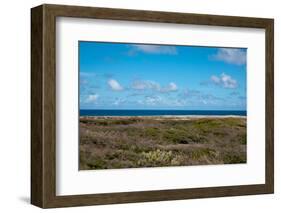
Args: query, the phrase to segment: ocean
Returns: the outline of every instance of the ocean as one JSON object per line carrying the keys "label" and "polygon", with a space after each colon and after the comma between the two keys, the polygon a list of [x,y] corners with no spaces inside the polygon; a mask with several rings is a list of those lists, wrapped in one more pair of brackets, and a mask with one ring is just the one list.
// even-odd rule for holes
{"label": "ocean", "polygon": [[230,110],[119,110],[105,109],[107,110],[99,109],[94,109],[89,110],[83,109],[84,110],[80,110],[80,116],[190,116],[241,116],[245,116],[247,115],[246,111]]}

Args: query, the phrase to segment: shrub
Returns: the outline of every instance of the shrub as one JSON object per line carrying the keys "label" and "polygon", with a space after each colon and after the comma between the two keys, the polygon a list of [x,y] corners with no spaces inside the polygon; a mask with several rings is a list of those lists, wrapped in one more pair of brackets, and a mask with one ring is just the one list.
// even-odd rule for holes
{"label": "shrub", "polygon": [[144,134],[146,136],[152,138],[156,138],[160,136],[161,134],[161,130],[155,127],[147,127],[146,129],[145,127]]}
{"label": "shrub", "polygon": [[202,149],[198,149],[191,152],[191,156],[193,160],[197,160],[203,157],[211,158],[215,158],[216,156],[216,151],[212,149],[208,148],[200,148]]}
{"label": "shrub", "polygon": [[171,163],[172,157],[172,151],[166,151],[158,149],[157,150],[146,152],[142,152],[141,154],[141,158],[138,162],[138,165],[141,166],[155,166],[164,165],[168,165]]}
{"label": "shrub", "polygon": [[223,160],[225,164],[231,164],[242,163],[246,163],[246,156],[239,155],[235,154],[226,154],[225,156],[224,154]]}
{"label": "shrub", "polygon": [[241,136],[240,142],[242,145],[246,145],[247,143],[247,138],[246,134],[245,134]]}
{"label": "shrub", "polygon": [[105,161],[101,159],[97,159],[93,160],[91,162],[87,163],[87,166],[91,169],[105,169],[107,168],[107,164],[106,161]]}
{"label": "shrub", "polygon": [[168,129],[164,134],[164,138],[168,143],[181,144],[187,144],[193,142],[192,137],[192,135],[188,134],[188,132],[183,130],[173,129]]}

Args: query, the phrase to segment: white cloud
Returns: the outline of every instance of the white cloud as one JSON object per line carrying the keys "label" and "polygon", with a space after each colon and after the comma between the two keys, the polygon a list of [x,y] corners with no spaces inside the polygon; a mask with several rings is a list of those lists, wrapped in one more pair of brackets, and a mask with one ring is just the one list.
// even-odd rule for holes
{"label": "white cloud", "polygon": [[224,87],[227,88],[236,88],[237,86],[237,81],[230,76],[223,73],[222,73],[221,77],[221,81],[222,81]]}
{"label": "white cloud", "polygon": [[172,55],[177,54],[177,50],[174,46],[170,46],[154,45],[132,45],[134,51],[138,51],[150,54],[167,54]]}
{"label": "white cloud", "polygon": [[139,81],[134,81],[132,84],[132,88],[136,90],[154,90],[156,91],[165,93],[166,92],[173,92],[178,90],[178,89],[177,85],[173,82],[170,82],[167,86],[161,87],[162,86],[158,83],[153,81],[145,80],[137,80]]}
{"label": "white cloud", "polygon": [[171,92],[179,90],[178,89],[177,85],[173,82],[172,82],[168,84],[168,86],[161,89],[161,92]]}
{"label": "white cloud", "polygon": [[210,57],[213,59],[226,62],[226,63],[238,65],[242,65],[246,63],[246,51],[240,49],[230,48],[220,48],[216,54]]}
{"label": "white cloud", "polygon": [[156,97],[146,97],[145,99],[145,103],[148,105],[155,105],[159,104],[162,100],[162,98],[158,96],[154,96]]}
{"label": "white cloud", "polygon": [[202,91],[196,90],[185,89],[182,93],[179,94],[179,97],[184,98],[188,97],[189,98],[195,98],[200,97],[202,93],[200,92]]}
{"label": "white cloud", "polygon": [[92,103],[96,102],[99,96],[98,94],[90,94],[92,95],[88,95],[88,97],[86,99],[86,103]]}
{"label": "white cloud", "polygon": [[231,76],[224,73],[222,73],[219,77],[214,75],[212,77],[211,75],[210,81],[215,84],[218,85],[219,85],[225,88],[230,88],[232,89],[237,87],[238,85],[237,81],[231,77]]}
{"label": "white cloud", "polygon": [[164,101],[163,97],[155,95],[148,95],[150,96],[145,96],[144,99],[136,101],[138,102],[138,103],[142,105],[153,106],[157,106],[161,105],[160,106],[164,104],[165,106],[165,99]]}
{"label": "white cloud", "polygon": [[176,91],[178,90],[178,86],[173,82],[169,83],[169,85],[165,88],[163,89],[169,92]]}
{"label": "white cloud", "polygon": [[214,75],[212,76],[211,77],[211,81],[216,84],[219,84],[221,79],[218,77]]}
{"label": "white cloud", "polygon": [[109,87],[114,91],[122,91],[123,89],[123,88],[119,83],[119,82],[114,79],[109,79],[107,83],[108,83]]}
{"label": "white cloud", "polygon": [[159,84],[153,81],[146,80],[142,81],[144,80],[137,80],[139,81],[134,81],[132,84],[132,88],[136,90],[147,90],[145,89],[159,90],[161,88]]}
{"label": "white cloud", "polygon": [[181,99],[183,98],[173,97],[167,97],[160,95],[147,95],[149,96],[145,96],[144,99],[141,99],[137,100],[137,103],[141,105],[153,107],[157,106],[158,107],[181,107],[187,105],[187,100]]}

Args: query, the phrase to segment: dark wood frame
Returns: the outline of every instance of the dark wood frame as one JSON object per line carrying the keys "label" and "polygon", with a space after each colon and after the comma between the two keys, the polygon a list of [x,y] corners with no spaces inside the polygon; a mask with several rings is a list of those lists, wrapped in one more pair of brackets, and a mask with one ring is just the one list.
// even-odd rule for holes
{"label": "dark wood frame", "polygon": [[[162,12],[119,9],[84,7],[56,5],[42,5],[31,9],[31,119],[31,203],[37,206],[45,208],[90,205],[123,203],[156,201],[227,196],[248,195],[274,193],[274,19],[240,17],[208,15]],[[56,191],[56,95],[56,43],[55,39],[56,35],[56,17],[70,17],[103,19],[170,23],[221,26],[256,28],[265,29],[266,35],[266,117],[265,121],[266,125],[266,163],[265,172],[266,170],[265,184],[236,186],[228,186],[187,189],[178,189],[151,191],[112,193],[81,195],[57,196]]]}

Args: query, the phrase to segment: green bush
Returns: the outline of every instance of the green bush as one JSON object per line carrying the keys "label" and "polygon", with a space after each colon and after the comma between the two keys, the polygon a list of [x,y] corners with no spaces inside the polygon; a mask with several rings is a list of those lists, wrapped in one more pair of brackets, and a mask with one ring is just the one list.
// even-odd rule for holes
{"label": "green bush", "polygon": [[152,138],[159,138],[157,137],[161,136],[161,130],[159,128],[153,127],[147,127],[146,129],[145,127],[144,134],[146,136]]}
{"label": "green bush", "polygon": [[188,134],[188,132],[183,130],[175,129],[170,129],[166,131],[165,130],[164,136],[164,140],[165,138],[168,143],[181,144],[188,144],[192,142],[194,142],[191,134]]}
{"label": "green bush", "polygon": [[107,164],[106,161],[105,161],[101,159],[96,159],[92,161],[88,163],[87,162],[87,166],[91,169],[105,169],[107,168]]}

